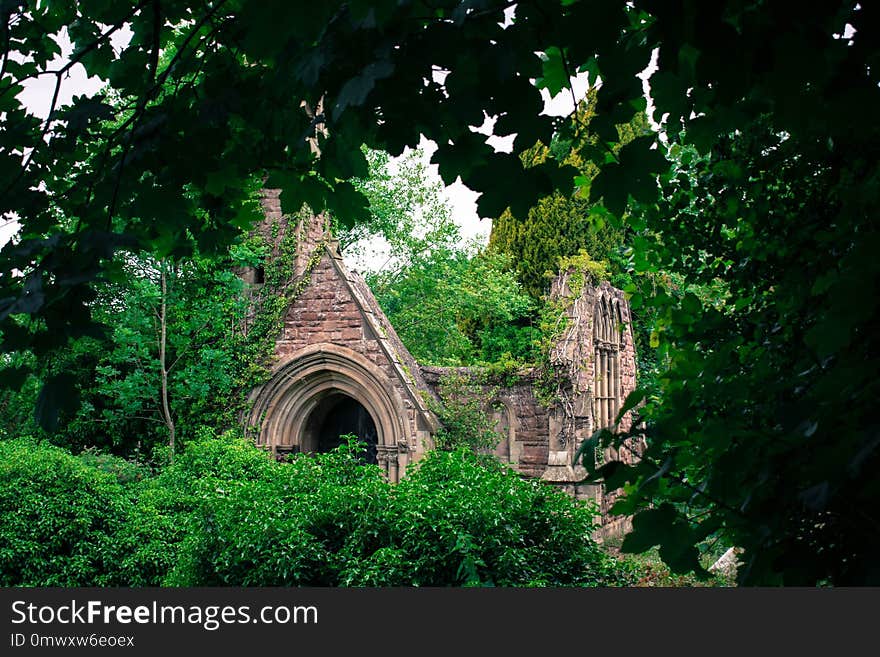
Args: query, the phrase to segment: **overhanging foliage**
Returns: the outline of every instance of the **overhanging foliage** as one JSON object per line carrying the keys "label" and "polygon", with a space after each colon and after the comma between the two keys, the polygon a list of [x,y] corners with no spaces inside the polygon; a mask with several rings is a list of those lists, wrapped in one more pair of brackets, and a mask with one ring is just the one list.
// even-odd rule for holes
{"label": "overhanging foliage", "polygon": [[[3,385],[20,385],[33,362],[44,362],[78,336],[101,334],[91,317],[95,280],[114,275],[108,264],[119,250],[148,251],[159,257],[184,255],[192,241],[205,253],[225,246],[255,218],[249,190],[256,175],[283,189],[283,209],[326,208],[343,224],[364,218],[365,200],[347,180],[366,173],[362,144],[397,154],[424,135],[440,144],[434,158],[446,183],[459,177],[480,196],[480,214],[525,216],[539,198],[574,187],[574,171],[552,158],[526,170],[518,153],[578,127],[543,115],[539,88],[560,92],[577,70],[603,82],[590,128],[599,141],[585,145],[579,155],[600,167],[589,191],[617,220],[627,212],[634,231],[633,266],[652,274],[675,273],[722,292],[717,301],[662,286],[649,296],[634,288],[633,302],[659,307],[651,343],[659,348],[668,370],[644,413],[649,450],[638,469],[605,470],[612,483],[628,483],[627,510],[658,504],[636,516],[633,546],[659,542],[678,567],[689,567],[689,547],[704,535],[721,532],[746,549],[743,582],[878,583],[877,469],[880,445],[874,412],[877,343],[878,151],[878,19],[872,2],[832,1],[805,11],[800,3],[610,1],[258,2],[219,0],[194,8],[186,2],[82,0],[68,3],[6,2],[0,9],[0,182],[0,214],[21,220],[21,234],[0,251],[0,325],[3,353],[36,355],[1,371]],[[69,67],[77,64],[110,82],[114,97],[80,98],[41,121],[27,114],[18,97],[23,80],[45,75],[61,84]],[[616,151],[617,127],[647,107],[639,74],[657,51],[651,94],[670,154],[656,136],[641,137]],[[71,374],[60,372],[45,382],[36,409],[44,424],[70,403]],[[496,134],[516,134],[513,153],[497,153],[469,126],[482,124],[484,115],[497,116]],[[60,29],[67,28],[75,52],[66,66],[47,73]],[[306,144],[320,118],[327,129],[318,160]],[[126,45],[114,49],[109,38],[126,24],[133,34]],[[299,103],[315,108],[323,97],[326,115],[311,120]]]}

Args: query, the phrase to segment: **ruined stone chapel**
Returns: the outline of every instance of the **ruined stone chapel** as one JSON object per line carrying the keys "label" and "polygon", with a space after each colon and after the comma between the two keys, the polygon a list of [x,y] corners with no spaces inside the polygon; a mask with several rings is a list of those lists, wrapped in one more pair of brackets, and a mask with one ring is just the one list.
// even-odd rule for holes
{"label": "ruined stone chapel", "polygon": [[[323,215],[285,216],[281,211],[278,190],[263,190],[261,200],[264,218],[256,230],[269,247],[269,258],[279,258],[283,243],[294,244],[289,289],[297,290],[283,314],[269,380],[251,393],[251,410],[246,422],[257,443],[279,456],[291,453],[328,451],[339,444],[339,436],[352,433],[368,443],[367,461],[377,463],[394,483],[433,446],[433,436],[440,425],[429,400],[438,400],[438,387],[447,369],[420,365],[404,346],[359,273],[347,269]],[[612,424],[625,396],[635,388],[636,366],[629,307],[623,293],[604,282],[597,285],[582,282],[573,272],[562,272],[552,284],[551,298],[559,301],[564,327],[550,351],[549,362],[557,376],[560,395],[554,402],[541,404],[535,391],[536,371],[526,370],[506,379],[506,385],[493,388],[493,397],[485,412],[492,414],[500,440],[494,453],[525,477],[540,478],[580,498],[593,498],[602,510],[605,529],[612,532],[616,520],[608,516],[609,495],[599,486],[580,483],[586,472],[572,463],[579,444],[598,429]],[[246,284],[254,289],[264,284],[262,267],[247,267],[239,271]]]}

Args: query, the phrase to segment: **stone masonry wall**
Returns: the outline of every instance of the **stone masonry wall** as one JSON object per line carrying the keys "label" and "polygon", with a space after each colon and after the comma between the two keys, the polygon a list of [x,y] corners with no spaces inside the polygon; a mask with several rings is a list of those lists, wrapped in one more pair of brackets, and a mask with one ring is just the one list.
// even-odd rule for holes
{"label": "stone masonry wall", "polygon": [[[377,333],[372,322],[366,321],[362,307],[355,299],[335,260],[342,260],[339,255],[327,249],[311,272],[311,282],[291,304],[283,320],[283,328],[276,344],[276,357],[280,362],[288,359],[307,346],[320,343],[327,343],[342,346],[364,356],[382,370],[405,409],[407,423],[413,436],[420,435],[428,429],[420,418],[422,406],[413,397],[412,391],[400,381],[401,365],[391,361],[381,343],[388,340],[388,336]],[[413,376],[408,367],[403,369],[403,376]],[[425,448],[421,445],[416,445],[416,451],[421,452]]]}
{"label": "stone masonry wall", "polygon": [[[609,511],[621,491],[607,491],[603,487],[579,483],[586,473],[582,467],[566,468],[561,463],[571,463],[578,445],[599,429],[595,408],[596,362],[595,326],[597,310],[602,302],[612,311],[619,334],[616,369],[619,388],[616,392],[618,409],[636,386],[636,360],[630,308],[623,292],[604,282],[593,284],[584,280],[585,273],[564,272],[555,280],[551,290],[551,299],[559,300],[564,308],[565,328],[550,353],[550,361],[560,381],[561,402],[558,407],[561,429],[555,432],[551,427],[551,465],[543,477],[558,483],[578,498],[593,498],[602,512],[602,536],[620,535],[630,520],[613,516]],[[629,445],[617,450],[608,447],[603,456],[605,460],[619,459],[630,463],[636,458],[637,446]],[[619,428],[625,431],[631,427],[632,412],[621,419]],[[566,424],[570,427],[565,440],[558,439]]]}
{"label": "stone masonry wall", "polygon": [[[549,439],[547,411],[536,398],[534,392],[534,371],[526,371],[519,374],[513,384],[508,386],[484,385],[488,402],[486,412],[496,416],[496,429],[502,436],[497,455],[509,463],[523,475],[539,478],[547,467]],[[422,366],[421,371],[428,386],[437,395],[444,376],[482,377],[482,372],[475,368],[459,368]],[[496,411],[492,407],[499,403],[504,407]],[[494,393],[489,400],[489,390]]]}

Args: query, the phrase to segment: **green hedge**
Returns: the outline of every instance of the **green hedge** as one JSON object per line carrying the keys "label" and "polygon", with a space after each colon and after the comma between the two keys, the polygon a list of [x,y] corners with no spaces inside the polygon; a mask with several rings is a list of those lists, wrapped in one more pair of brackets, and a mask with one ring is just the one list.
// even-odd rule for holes
{"label": "green hedge", "polygon": [[466,450],[430,453],[399,485],[387,484],[377,467],[357,463],[358,444],[351,442],[328,454],[295,457],[290,463],[277,463],[245,440],[213,436],[190,442],[176,461],[154,477],[126,477],[127,485],[92,464],[59,449],[26,441],[0,441],[0,563],[3,585],[86,585],[387,586],[501,585],[506,586],[613,585],[630,583],[629,576],[592,541],[593,510],[537,481],[528,481],[495,460]]}
{"label": "green hedge", "polygon": [[117,565],[122,555],[115,539],[129,515],[131,504],[125,489],[116,476],[91,465],[59,448],[27,439],[0,441],[0,586],[98,586],[119,583]]}

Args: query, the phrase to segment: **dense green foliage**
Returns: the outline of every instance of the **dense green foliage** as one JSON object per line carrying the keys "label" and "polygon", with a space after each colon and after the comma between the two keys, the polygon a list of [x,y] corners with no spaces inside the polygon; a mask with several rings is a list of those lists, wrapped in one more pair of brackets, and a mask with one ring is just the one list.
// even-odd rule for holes
{"label": "dense green foliage", "polygon": [[371,175],[353,182],[370,202],[370,220],[341,231],[340,241],[345,258],[363,262],[366,278],[380,305],[406,346],[421,363],[435,365],[464,365],[510,359],[521,361],[534,361],[537,332],[531,325],[536,304],[524,293],[513,272],[515,260],[495,250],[485,250],[475,243],[466,241],[454,220],[439,179],[429,173],[421,151],[416,150],[392,164],[387,154],[367,151]]}
{"label": "dense green foliage", "polygon": [[[804,9],[800,3],[578,0],[467,0],[294,3],[221,0],[207,3],[83,0],[67,3],[5,3],[0,14],[4,36],[0,58],[0,216],[21,219],[21,233],[0,250],[0,320],[3,386],[29,385],[28,371],[55,366],[37,394],[36,414],[43,427],[74,411],[77,374],[62,366],[73,339],[99,336],[93,304],[118,252],[147,253],[159,260],[224,249],[255,216],[247,201],[255,175],[280,188],[285,211],[327,208],[342,225],[366,220],[366,200],[348,180],[367,173],[363,145],[397,154],[426,135],[440,146],[433,158],[447,184],[458,178],[479,193],[480,215],[525,217],[538,200],[558,190],[567,198],[575,185],[606,209],[605,221],[632,230],[632,266],[651,284],[631,287],[634,312],[652,308],[650,345],[659,349],[660,376],[642,411],[648,451],[637,466],[608,462],[601,471],[612,485],[628,485],[620,510],[637,511],[628,551],[655,546],[678,571],[696,567],[694,543],[719,532],[744,549],[743,583],[877,583],[878,442],[876,427],[878,228],[880,131],[871,109],[880,106],[877,6],[838,0]],[[578,156],[599,168],[591,181],[554,155],[536,166],[524,166],[520,154],[554,137],[577,144],[580,126],[545,115],[539,89],[559,94],[576,71],[602,81],[589,129],[597,138],[578,147]],[[53,103],[46,121],[27,114],[18,96],[23,82],[42,75],[61,84],[76,63],[108,81],[117,101],[116,116],[104,97],[78,98],[66,108]],[[618,127],[648,108],[639,74],[657,52],[649,89],[661,135],[640,136],[619,148]],[[512,153],[495,152],[484,135],[470,130],[493,116],[497,135],[515,135]],[[299,103],[315,108],[322,97],[326,110],[318,159],[305,141],[317,128]],[[49,67],[60,29],[67,28],[75,47],[69,64]],[[115,48],[109,38],[125,25],[133,37]]]}
{"label": "dense green foliage", "polygon": [[7,586],[86,586],[117,584],[116,565],[121,556],[116,538],[126,521],[129,502],[123,487],[113,475],[72,456],[62,449],[26,440],[0,441],[0,584]]}
{"label": "dense green foliage", "polygon": [[[196,7],[180,0],[159,3],[82,0],[63,4],[14,3],[4,7],[0,19],[6,29],[0,56],[0,111],[6,116],[0,149],[0,214],[22,218],[20,235],[0,251],[0,323],[3,353],[34,352],[39,359],[68,346],[70,339],[98,331],[91,310],[95,289],[113,255],[121,251],[147,252],[160,259],[221,251],[257,218],[256,208],[248,202],[254,177],[283,190],[280,201],[285,212],[296,213],[305,202],[316,211],[327,209],[341,226],[367,220],[367,200],[348,180],[368,173],[362,144],[395,154],[418,143],[421,134],[445,134],[435,158],[446,180],[461,173],[466,182],[485,190],[489,161],[503,164],[517,199],[497,190],[481,199],[483,215],[498,215],[511,201],[520,210],[567,176],[551,161],[525,174],[517,158],[494,154],[467,126],[481,121],[483,110],[508,112],[505,122],[518,125],[518,144],[551,139],[552,120],[537,117],[541,96],[529,80],[541,76],[543,65],[533,52],[543,50],[558,21],[538,8],[519,7],[517,26],[504,31],[497,20],[503,8],[468,12],[449,4],[432,9],[419,3],[273,3],[221,0]],[[23,82],[45,75],[62,87],[67,72],[76,65],[109,82],[108,95],[78,99],[64,107],[54,99],[44,122],[28,113],[17,96]],[[45,407],[40,423],[50,425],[59,398],[69,398],[74,383],[59,373],[43,383]],[[300,105],[316,108],[323,97],[325,135],[319,132],[320,159],[305,140],[315,134],[316,123]],[[66,65],[48,65],[60,48],[55,38],[66,28],[75,51]],[[29,363],[17,364],[2,377],[9,386],[20,383]],[[488,76],[468,64],[497,60],[502,77]],[[433,80],[436,67],[457,69],[442,83]],[[132,34],[128,42],[110,43],[124,27]]]}
{"label": "dense green foliage", "polygon": [[[644,482],[619,509],[634,510],[640,502],[655,502],[655,508],[635,516],[636,532],[623,546],[634,551],[658,543],[679,570],[693,567],[692,554],[684,548],[697,538],[718,533],[744,550],[743,581],[852,584],[880,580],[872,555],[880,548],[871,502],[880,492],[872,474],[878,466],[872,402],[878,391],[875,373],[863,364],[876,362],[876,310],[863,294],[878,269],[872,254],[880,244],[876,227],[862,226],[857,234],[841,219],[848,211],[868,218],[863,192],[847,193],[848,180],[869,175],[869,159],[838,160],[823,142],[809,148],[779,133],[767,119],[720,143],[710,157],[696,157],[684,150],[682,173],[665,183],[667,203],[643,213],[644,220],[657,230],[636,257],[641,267],[669,267],[697,288],[721,287],[707,300],[690,291],[678,298],[663,294],[632,300],[658,310],[654,329],[669,367],[639,413],[647,422],[648,449],[641,464],[633,467],[605,466],[612,484]],[[688,525],[683,517],[704,515],[713,512],[700,524]]]}
{"label": "dense green foliage", "polygon": [[468,365],[477,362],[495,362],[505,357],[525,361],[534,361],[537,332],[532,326],[532,315],[536,304],[522,290],[508,264],[508,258],[489,252],[473,252],[443,248],[435,248],[411,259],[406,265],[390,274],[381,272],[366,277],[381,306],[403,341],[420,363],[436,365]]}
{"label": "dense green foliage", "polygon": [[[196,533],[185,543],[179,567],[170,580],[177,584],[270,585],[335,585],[358,586],[495,584],[500,585],[617,584],[613,564],[589,538],[592,527],[591,511],[539,483],[522,481],[515,473],[490,460],[481,460],[470,451],[436,452],[395,487],[387,484],[376,467],[357,465],[354,451],[345,448],[331,453],[300,458],[287,465],[266,464],[266,471],[228,477],[205,471],[197,484],[207,495]],[[207,447],[217,456],[230,448],[214,444]]]}
{"label": "dense green foliage", "polygon": [[[162,339],[160,310],[165,307],[165,369],[167,373],[167,404],[180,441],[188,438],[204,423],[226,428],[237,425],[237,413],[244,404],[243,383],[252,367],[248,359],[259,361],[259,353],[252,348],[256,335],[244,336],[243,322],[248,306],[241,281],[231,269],[244,256],[245,246],[234,248],[237,258],[192,256],[173,263],[131,258],[122,264],[113,280],[97,287],[98,296],[93,305],[93,316],[112,328],[105,337],[81,337],[51,360],[34,368],[36,375],[22,392],[2,391],[0,399],[7,410],[0,421],[0,435],[48,435],[54,443],[76,450],[97,446],[124,455],[151,455],[157,445],[167,444],[169,431],[163,416],[162,364],[159,359]],[[46,433],[34,421],[32,409],[38,398],[38,383],[62,374],[68,377],[79,403],[62,408]],[[166,278],[164,292],[159,280],[163,270]]]}
{"label": "dense green foliage", "polygon": [[519,220],[506,213],[494,221],[490,246],[512,257],[516,265],[518,278],[527,292],[536,299],[547,293],[552,278],[558,274],[560,258],[584,252],[598,261],[608,261],[609,255],[614,255],[623,245],[623,231],[605,222],[600,216],[591,213],[591,203],[582,197],[570,198],[556,194],[540,200],[530,211],[526,219]]}
{"label": "dense green foliage", "polygon": [[123,484],[103,467],[53,447],[27,440],[0,440],[0,576],[4,585],[236,585],[405,586],[484,585],[529,586],[623,584],[632,577],[592,541],[594,510],[538,482],[522,480],[514,471],[465,449],[431,454],[398,485],[389,485],[376,466],[360,465],[355,441],[332,452],[279,463],[245,440],[205,433],[188,443],[174,464],[155,476]]}
{"label": "dense green foliage", "polygon": [[495,429],[491,403],[496,402],[497,388],[488,384],[486,374],[478,370],[467,370],[463,372],[453,370],[441,376],[438,387],[439,404],[433,400],[428,403],[440,421],[441,426],[434,436],[434,442],[437,449],[450,450],[465,447],[477,453],[491,453],[503,437]]}
{"label": "dense green foliage", "polygon": [[[509,256],[523,289],[538,301],[547,294],[551,280],[558,274],[563,259],[581,254],[604,264],[608,272],[619,275],[625,270],[625,261],[621,253],[627,241],[627,231],[623,225],[607,221],[604,206],[589,198],[589,185],[600,170],[592,160],[583,158],[581,151],[585,148],[595,148],[599,143],[598,136],[589,131],[589,126],[594,117],[598,98],[598,86],[593,86],[579,105],[571,121],[577,135],[564,137],[558,132],[548,146],[539,144],[521,154],[523,161],[527,166],[536,166],[551,157],[577,168],[582,186],[574,193],[566,195],[558,191],[541,199],[523,216],[514,216],[508,209],[493,221],[489,244],[491,249]],[[644,114],[639,114],[631,122],[618,126],[619,141],[610,151],[614,154],[637,137],[652,134]]]}
{"label": "dense green foliage", "polygon": [[[878,132],[876,122],[861,121],[859,107],[877,104],[877,71],[868,63],[876,45],[874,9],[825,6],[821,12],[788,24],[786,40],[771,40],[772,9],[756,14],[728,9],[728,22],[696,41],[697,52],[714,52],[709,38],[739,39],[735,62],[701,57],[694,72],[704,116],[687,122],[681,135],[672,130],[685,115],[674,113],[669,126],[672,172],[663,176],[661,203],[641,206],[632,219],[644,232],[634,243],[633,259],[638,270],[674,272],[694,290],[633,296],[633,307],[649,306],[657,311],[653,333],[667,367],[640,412],[646,423],[647,450],[639,465],[609,463],[602,469],[610,485],[626,485],[630,493],[617,509],[638,512],[624,550],[638,551],[660,544],[660,554],[679,572],[695,567],[695,541],[716,535],[743,549],[740,582],[771,584],[863,584],[880,582],[877,508],[880,490],[873,474],[880,465],[875,415],[878,309],[873,291],[880,273],[877,266]],[[655,98],[668,101],[680,79],[667,75],[657,77]],[[682,43],[661,18],[653,28],[672,48]],[[771,69],[756,69],[748,62],[759,52],[775,63]],[[853,41],[841,38],[850,23]]]}

